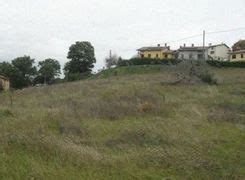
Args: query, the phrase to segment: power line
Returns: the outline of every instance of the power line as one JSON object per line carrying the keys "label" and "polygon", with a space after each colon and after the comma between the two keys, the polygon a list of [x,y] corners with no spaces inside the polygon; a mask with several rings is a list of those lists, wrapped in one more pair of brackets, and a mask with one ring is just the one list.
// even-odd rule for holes
{"label": "power line", "polygon": [[208,34],[214,34],[221,33],[230,32],[234,31],[245,30],[245,27],[240,27],[242,28],[239,28],[227,30],[216,31],[207,33]]}
{"label": "power line", "polygon": [[[239,28],[232,29],[226,30],[222,30],[210,32],[206,32],[206,35],[216,34],[221,33],[230,32],[234,31],[245,30],[245,27],[241,27]],[[202,34],[198,34],[191,36],[187,37],[172,41],[168,42],[169,43],[177,42],[185,40],[190,39],[197,37],[200,37],[204,35]]]}
{"label": "power line", "polygon": [[176,40],[170,41],[166,43],[170,43],[177,42],[181,41],[194,38],[197,37],[199,37],[203,35],[204,34],[195,34],[197,35],[190,36]]}
{"label": "power line", "polygon": [[[243,30],[245,30],[245,27],[241,27],[239,28],[230,29],[226,30],[222,30],[210,32],[206,32],[205,35],[209,35],[222,33],[231,32]],[[181,42],[181,41],[194,38],[203,36],[203,33],[199,33],[201,34],[197,34],[190,36],[189,36],[175,40],[167,42],[168,44],[177,42]],[[125,52],[128,51],[132,51],[136,49],[123,49],[125,50],[120,50]],[[164,44],[163,42],[162,44]]]}

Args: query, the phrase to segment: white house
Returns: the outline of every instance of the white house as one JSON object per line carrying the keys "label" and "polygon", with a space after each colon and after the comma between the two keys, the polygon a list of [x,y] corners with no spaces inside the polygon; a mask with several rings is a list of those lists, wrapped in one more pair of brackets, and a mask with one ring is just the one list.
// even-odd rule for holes
{"label": "white house", "polygon": [[209,59],[214,60],[225,61],[229,60],[229,55],[230,49],[226,44],[222,43],[223,44],[212,45],[210,44],[208,48],[208,53]]}
{"label": "white house", "polygon": [[208,47],[194,46],[194,44],[191,45],[193,46],[189,46],[189,47],[184,44],[184,46],[181,46],[178,50],[178,59],[183,60],[207,60],[208,58]]}

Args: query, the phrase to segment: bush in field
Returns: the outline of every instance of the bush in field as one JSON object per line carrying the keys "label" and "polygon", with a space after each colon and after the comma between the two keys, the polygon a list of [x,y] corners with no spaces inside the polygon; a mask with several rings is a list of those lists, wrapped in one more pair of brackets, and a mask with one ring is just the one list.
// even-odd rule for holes
{"label": "bush in field", "polygon": [[70,81],[74,81],[81,80],[85,79],[91,76],[91,73],[90,72],[86,72],[84,73],[72,73],[66,74],[66,80]]}
{"label": "bush in field", "polygon": [[214,85],[218,84],[217,83],[217,79],[214,78],[214,75],[208,72],[206,72],[201,74],[198,76],[203,82]]}

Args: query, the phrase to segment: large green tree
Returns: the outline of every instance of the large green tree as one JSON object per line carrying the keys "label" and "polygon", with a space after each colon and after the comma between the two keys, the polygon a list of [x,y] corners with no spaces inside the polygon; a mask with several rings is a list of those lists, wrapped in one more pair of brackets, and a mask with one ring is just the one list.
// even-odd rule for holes
{"label": "large green tree", "polygon": [[[81,41],[83,42],[77,42],[74,44],[73,44],[70,46],[67,58],[71,60],[70,61],[66,63],[64,69],[66,77],[68,80],[72,80],[79,79],[82,74],[90,73],[92,70],[96,61],[94,50],[94,47],[90,44],[92,43],[85,41]],[[75,79],[73,78],[76,77]]]}
{"label": "large green tree", "polygon": [[23,85],[23,87],[31,85],[33,80],[37,74],[37,71],[35,66],[34,65],[35,62],[34,59],[30,58],[30,56],[24,56],[22,57],[18,57],[13,60],[12,61],[12,65],[17,69],[20,74],[19,75]]}
{"label": "large green tree", "polygon": [[53,59],[45,59],[44,61],[40,61],[38,67],[39,65],[38,75],[39,73],[39,79],[41,79],[43,84],[49,83],[61,74],[60,68],[61,68],[60,64],[57,60]]}

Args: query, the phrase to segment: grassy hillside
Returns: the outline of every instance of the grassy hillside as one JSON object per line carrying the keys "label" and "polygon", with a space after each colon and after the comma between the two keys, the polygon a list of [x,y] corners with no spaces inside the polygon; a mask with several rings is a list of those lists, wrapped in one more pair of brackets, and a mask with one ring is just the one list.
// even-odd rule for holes
{"label": "grassy hillside", "polygon": [[218,85],[209,85],[197,80],[175,83],[182,75],[188,76],[187,68],[171,66],[150,66],[126,67],[105,71],[89,80],[46,87],[32,88],[13,92],[13,106],[10,105],[10,97],[9,93],[0,94],[0,179],[153,179],[245,179],[245,74],[244,69],[209,69],[218,80]]}

